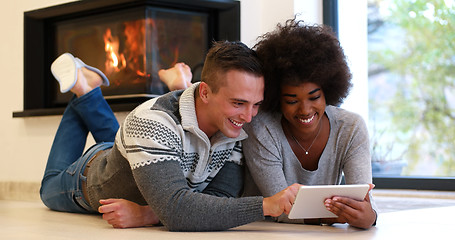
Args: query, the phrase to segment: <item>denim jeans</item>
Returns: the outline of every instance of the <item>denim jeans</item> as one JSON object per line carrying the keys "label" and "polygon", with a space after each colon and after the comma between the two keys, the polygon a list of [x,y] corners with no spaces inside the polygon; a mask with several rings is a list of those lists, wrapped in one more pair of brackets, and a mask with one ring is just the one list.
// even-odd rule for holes
{"label": "denim jeans", "polygon": [[[82,182],[86,180],[83,174],[87,161],[100,150],[104,150],[112,147],[119,125],[110,107],[102,95],[100,88],[95,88],[94,90],[78,98],[75,96],[71,99],[63,115],[52,145],[41,186],[40,192],[41,198],[44,204],[51,209],[59,211],[83,213],[97,212],[91,208],[86,199],[84,199],[81,186]],[[96,144],[83,153],[89,131],[95,139]]]}

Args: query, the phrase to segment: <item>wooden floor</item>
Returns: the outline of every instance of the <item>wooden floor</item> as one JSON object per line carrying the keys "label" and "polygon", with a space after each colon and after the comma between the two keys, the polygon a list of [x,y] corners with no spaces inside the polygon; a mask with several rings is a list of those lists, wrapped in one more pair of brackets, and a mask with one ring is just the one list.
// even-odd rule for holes
{"label": "wooden floor", "polygon": [[406,210],[429,208],[443,207],[448,206],[455,206],[455,192],[435,191],[402,190],[392,190],[374,189],[373,192],[375,202],[380,213],[385,213]]}
{"label": "wooden floor", "polygon": [[183,239],[187,240],[196,239],[200,240],[209,239],[233,239],[237,240],[248,239],[259,239],[263,240],[272,239],[351,239],[450,239],[449,235],[453,235],[452,216],[455,212],[455,198],[451,198],[451,193],[447,196],[422,195],[411,192],[403,196],[390,191],[377,191],[376,202],[380,212],[377,226],[366,231],[357,229],[344,224],[340,224],[332,226],[317,226],[294,224],[288,224],[264,222],[257,222],[226,231],[218,232],[177,233],[168,231],[163,227],[155,227],[128,229],[115,229],[102,220],[99,215],[74,214],[50,211],[39,201],[20,201],[0,200],[0,239],[118,239],[132,239],[136,240],[145,239]]}

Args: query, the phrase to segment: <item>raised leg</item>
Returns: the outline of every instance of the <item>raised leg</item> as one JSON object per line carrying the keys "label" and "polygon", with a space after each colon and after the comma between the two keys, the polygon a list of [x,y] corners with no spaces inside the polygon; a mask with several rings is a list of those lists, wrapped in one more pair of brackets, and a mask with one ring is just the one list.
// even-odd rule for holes
{"label": "raised leg", "polygon": [[[94,154],[94,151],[110,147],[114,141],[119,125],[112,111],[102,95],[100,85],[104,84],[104,74],[101,75],[90,67],[76,67],[76,75],[73,80],[70,75],[73,71],[68,71],[74,65],[75,58],[64,55],[66,57],[60,57],[54,63],[52,72],[61,85],[61,89],[73,85],[69,90],[75,94],[68,104],[58,128],[52,145],[41,186],[41,197],[43,201],[49,208],[61,211],[80,212],[85,212],[87,208],[82,200],[81,184],[82,173],[87,160]],[[90,131],[97,143],[97,147],[91,149],[83,156],[87,138]],[[59,66],[67,70],[65,71],[60,71]]]}

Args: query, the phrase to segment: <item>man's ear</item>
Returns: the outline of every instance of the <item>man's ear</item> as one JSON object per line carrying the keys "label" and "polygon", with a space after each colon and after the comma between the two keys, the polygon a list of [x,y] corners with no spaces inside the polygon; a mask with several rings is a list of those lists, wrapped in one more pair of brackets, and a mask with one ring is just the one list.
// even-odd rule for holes
{"label": "man's ear", "polygon": [[208,98],[211,92],[211,90],[207,83],[203,82],[202,81],[199,85],[199,95],[201,99],[204,103],[206,103],[208,102]]}

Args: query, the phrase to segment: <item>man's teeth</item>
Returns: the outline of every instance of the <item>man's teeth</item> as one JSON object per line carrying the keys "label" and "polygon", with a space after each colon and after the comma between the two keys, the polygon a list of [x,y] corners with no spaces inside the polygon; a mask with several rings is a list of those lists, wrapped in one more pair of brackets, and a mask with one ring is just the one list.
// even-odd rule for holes
{"label": "man's teeth", "polygon": [[231,119],[230,120],[229,118],[230,122],[239,127],[242,127],[243,125],[243,123],[235,121]]}
{"label": "man's teeth", "polygon": [[300,121],[303,123],[309,123],[314,119],[315,115],[314,114],[311,118],[307,119],[303,119],[299,118],[299,122]]}

